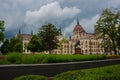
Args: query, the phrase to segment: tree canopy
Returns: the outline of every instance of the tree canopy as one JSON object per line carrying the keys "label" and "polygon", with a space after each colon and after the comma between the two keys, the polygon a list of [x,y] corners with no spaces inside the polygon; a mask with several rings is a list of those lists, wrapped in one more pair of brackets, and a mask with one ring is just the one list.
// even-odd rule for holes
{"label": "tree canopy", "polygon": [[116,52],[117,46],[116,38],[117,36],[117,31],[116,31],[118,26],[120,23],[120,13],[118,9],[110,8],[111,9],[108,8],[104,9],[100,17],[95,26],[95,33],[97,34],[97,38],[102,39],[102,44],[101,44],[103,48],[104,46],[105,51],[108,52],[114,51],[114,54],[117,54],[117,50]]}
{"label": "tree canopy", "polygon": [[39,39],[37,35],[33,35],[30,41],[27,46],[27,49],[31,51],[32,52],[41,52],[43,48],[41,40]]}
{"label": "tree canopy", "polygon": [[67,42],[67,41],[66,37],[63,37],[62,40],[59,41],[58,45],[60,50],[64,49],[63,48],[63,44]]}
{"label": "tree canopy", "polygon": [[5,30],[4,26],[5,22],[2,20],[0,20],[0,43],[3,42],[4,38],[4,30]]}
{"label": "tree canopy", "polygon": [[8,53],[10,50],[10,43],[8,39],[6,39],[3,43],[3,45],[1,47],[1,52],[4,54]]}
{"label": "tree canopy", "polygon": [[5,54],[9,52],[23,52],[23,48],[22,39],[18,37],[12,37],[12,38],[8,40],[7,38],[5,41],[4,40],[2,47],[1,45],[1,50],[2,54]]}
{"label": "tree canopy", "polygon": [[44,25],[39,29],[38,33],[38,37],[42,40],[44,48],[44,51],[49,51],[49,52],[51,55],[51,51],[56,48],[57,48],[58,44],[57,43],[59,42],[57,38],[58,35],[59,37],[60,31],[61,33],[60,29],[58,29],[52,24],[46,24],[48,25]]}
{"label": "tree canopy", "polygon": [[117,31],[117,35],[116,39],[117,41],[118,49],[120,49],[120,25],[118,25]]}

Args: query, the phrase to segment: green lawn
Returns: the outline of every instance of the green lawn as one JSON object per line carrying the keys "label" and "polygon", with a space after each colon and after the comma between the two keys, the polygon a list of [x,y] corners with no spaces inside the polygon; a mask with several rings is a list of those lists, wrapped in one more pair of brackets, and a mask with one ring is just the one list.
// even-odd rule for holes
{"label": "green lawn", "polygon": [[90,69],[78,70],[65,72],[57,75],[52,79],[55,80],[120,80],[120,64],[118,65],[116,65],[103,67]]}
{"label": "green lawn", "polygon": [[95,60],[106,59],[106,55],[78,55],[64,54],[32,54],[26,55],[21,53],[17,53],[13,52],[15,53],[8,53],[10,54],[3,56],[2,54],[0,57],[4,59],[0,59],[0,64],[29,64],[44,63],[52,63],[65,62],[69,62],[82,61]]}
{"label": "green lawn", "polygon": [[[105,66],[107,67],[93,68],[89,69],[77,70],[72,71],[64,72],[55,76],[54,75],[52,79],[49,80],[119,80],[120,80],[120,63],[119,65]],[[50,79],[46,79],[49,78],[44,76],[38,75],[23,75],[25,76],[20,76],[20,77],[13,79],[16,80],[48,80]]]}

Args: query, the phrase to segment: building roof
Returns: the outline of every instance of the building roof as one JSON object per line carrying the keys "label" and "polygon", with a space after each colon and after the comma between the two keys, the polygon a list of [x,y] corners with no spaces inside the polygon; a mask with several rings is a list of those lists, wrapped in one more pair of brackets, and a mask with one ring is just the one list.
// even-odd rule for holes
{"label": "building roof", "polygon": [[79,32],[77,31],[81,32],[84,31],[83,27],[80,25],[78,19],[77,21],[77,25],[74,27],[73,32]]}
{"label": "building roof", "polygon": [[89,34],[89,38],[92,38],[90,39],[95,38],[95,35],[93,34]]}
{"label": "building roof", "polygon": [[22,38],[24,40],[30,40],[32,35],[30,34],[18,34],[18,37]]}

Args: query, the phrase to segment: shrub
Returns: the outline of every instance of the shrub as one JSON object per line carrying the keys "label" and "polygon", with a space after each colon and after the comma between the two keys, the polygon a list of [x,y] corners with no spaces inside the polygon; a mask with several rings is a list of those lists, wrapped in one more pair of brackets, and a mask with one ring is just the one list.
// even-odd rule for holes
{"label": "shrub", "polygon": [[12,64],[18,64],[22,63],[22,54],[20,53],[14,52],[12,53],[8,53],[8,55],[6,57],[7,61],[8,61]]}
{"label": "shrub", "polygon": [[14,79],[15,80],[47,80],[47,77],[39,75],[24,75],[26,76],[21,76]]}
{"label": "shrub", "polygon": [[25,55],[24,57],[23,55],[22,63],[27,64],[35,64],[36,63],[36,59],[35,59],[34,55]]}
{"label": "shrub", "polygon": [[82,61],[95,60],[106,59],[106,55],[79,55],[65,54],[29,54],[25,55],[27,54],[18,53],[14,52],[15,53],[8,53],[7,55],[3,55],[5,56],[0,58],[3,59],[5,58],[6,60],[7,61],[12,64],[20,64],[24,63],[25,64],[35,64],[38,63],[36,64],[41,63],[52,63],[65,62],[69,62]]}
{"label": "shrub", "polygon": [[0,65],[3,64],[10,64],[10,62],[5,59],[6,60],[0,60]]}

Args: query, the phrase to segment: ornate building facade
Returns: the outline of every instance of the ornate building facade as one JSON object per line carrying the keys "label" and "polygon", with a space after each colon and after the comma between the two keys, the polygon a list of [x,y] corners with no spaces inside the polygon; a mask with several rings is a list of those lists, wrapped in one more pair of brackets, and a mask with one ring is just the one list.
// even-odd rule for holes
{"label": "ornate building facade", "polygon": [[100,47],[101,40],[96,39],[96,35],[95,34],[91,34],[87,33],[79,23],[78,19],[77,22],[77,23],[73,30],[73,34],[71,36],[69,40],[65,40],[67,41],[62,44],[62,48],[55,49],[53,52],[55,54],[102,54],[103,52],[103,48]]}
{"label": "ornate building facade", "polygon": [[[101,40],[100,39],[96,39],[96,35],[95,34],[91,34],[87,33],[79,23],[78,19],[77,22],[77,24],[75,26],[73,30],[73,34],[69,37],[71,38],[67,40],[66,38],[61,35],[58,37],[59,41],[63,40],[64,39],[65,39],[61,45],[61,48],[59,45],[58,48],[53,50],[53,52],[52,50],[53,54],[102,54],[104,52],[103,48],[100,47]],[[29,42],[32,36],[32,32],[31,34],[21,34],[19,30],[19,33],[16,35],[22,38],[23,44],[23,53],[31,53],[30,51],[26,49],[26,46]],[[45,52],[43,53],[47,53],[49,52]]]}
{"label": "ornate building facade", "polygon": [[20,29],[19,32],[17,35],[17,37],[21,38],[22,39],[23,49],[23,53],[31,53],[31,51],[27,50],[27,48],[26,47],[30,40],[32,36],[32,32],[31,34],[21,34]]}

